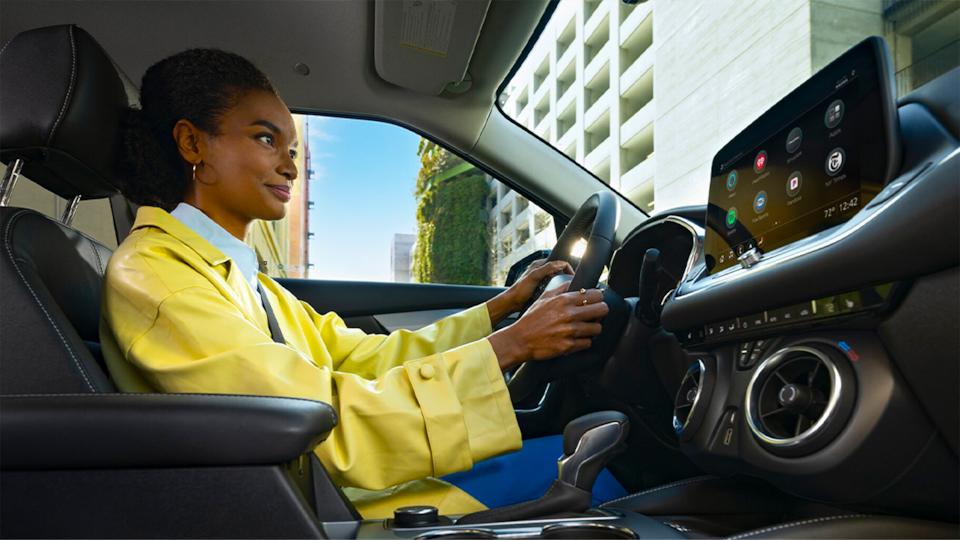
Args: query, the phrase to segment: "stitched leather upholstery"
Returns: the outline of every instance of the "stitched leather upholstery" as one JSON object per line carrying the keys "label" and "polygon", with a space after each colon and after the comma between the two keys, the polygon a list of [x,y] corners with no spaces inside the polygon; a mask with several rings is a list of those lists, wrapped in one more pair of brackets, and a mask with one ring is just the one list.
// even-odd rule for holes
{"label": "stitched leather upholstery", "polygon": [[111,250],[75,230],[34,211],[20,208],[0,208],[0,231],[3,235],[3,252],[0,258],[0,324],[4,338],[0,359],[3,375],[0,379],[0,394],[22,394],[114,391],[113,386],[85,341],[98,342],[99,298],[102,278]]}
{"label": "stitched leather upholstery", "polygon": [[77,25],[61,25],[25,31],[15,36],[0,52],[0,100],[4,119],[0,127],[0,160],[8,164],[17,157],[27,161],[22,171],[26,177],[64,198],[82,195],[84,199],[101,198],[116,194],[115,165],[121,149],[119,128],[122,114],[138,98],[136,88],[90,35]]}
{"label": "stitched leather upholstery", "polygon": [[[26,161],[21,173],[61,197],[99,198],[117,194],[115,171],[120,149],[121,115],[137,97],[136,88],[90,35],[75,25],[60,25],[21,32],[0,49],[0,109],[4,110],[0,133],[0,159],[7,164],[18,158]],[[0,326],[3,330],[1,394],[21,394],[114,391],[98,356],[100,287],[110,250],[75,230],[34,211],[17,208],[1,208],[0,229],[3,243],[0,259]]]}

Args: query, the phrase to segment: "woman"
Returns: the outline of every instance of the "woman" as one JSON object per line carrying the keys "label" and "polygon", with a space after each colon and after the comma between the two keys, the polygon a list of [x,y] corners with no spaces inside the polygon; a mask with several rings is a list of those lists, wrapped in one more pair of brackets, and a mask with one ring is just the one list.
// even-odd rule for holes
{"label": "woman", "polygon": [[[473,463],[520,449],[521,437],[502,374],[521,362],[543,360],[585,349],[601,329],[597,319],[608,313],[599,291],[559,292],[540,299],[517,323],[494,333],[491,328],[523,305],[544,276],[571,269],[564,263],[541,264],[512,287],[490,301],[415,332],[399,331],[385,337],[347,328],[335,313],[321,315],[258,270],[256,255],[242,242],[252,221],[283,219],[298,172],[294,163],[298,144],[292,116],[265,75],[244,58],[224,51],[195,49],[164,59],[147,70],[141,85],[141,111],[132,111],[126,130],[122,190],[128,198],[142,205],[132,231],[109,261],[102,292],[101,342],[109,370],[120,391],[226,393],[291,396],[329,402],[338,412],[339,424],[316,452],[337,485],[386,493],[350,492],[365,518],[383,517],[404,504],[433,504],[446,513],[464,513],[484,508],[475,499],[432,478],[472,468]],[[266,308],[274,311],[282,339],[275,343]]]}

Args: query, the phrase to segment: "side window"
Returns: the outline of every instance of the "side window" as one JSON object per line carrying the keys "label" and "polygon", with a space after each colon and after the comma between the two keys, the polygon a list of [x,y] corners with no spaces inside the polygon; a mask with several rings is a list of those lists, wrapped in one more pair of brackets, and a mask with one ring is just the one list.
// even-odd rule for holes
{"label": "side window", "polygon": [[[116,249],[117,241],[109,198],[92,200],[81,200],[70,226],[91,237],[111,249]],[[9,202],[9,206],[14,207],[28,208],[59,220],[70,201],[63,199],[30,180],[22,174],[18,180]],[[6,172],[6,166],[0,163],[0,176]]]}
{"label": "side window", "polygon": [[287,217],[280,221],[254,223],[247,241],[259,254],[263,271],[274,277],[296,277],[313,279],[487,285],[502,285],[511,265],[536,250],[551,249],[557,239],[552,216],[505,185],[444,148],[405,129],[381,122],[294,114],[301,143],[299,175]]}

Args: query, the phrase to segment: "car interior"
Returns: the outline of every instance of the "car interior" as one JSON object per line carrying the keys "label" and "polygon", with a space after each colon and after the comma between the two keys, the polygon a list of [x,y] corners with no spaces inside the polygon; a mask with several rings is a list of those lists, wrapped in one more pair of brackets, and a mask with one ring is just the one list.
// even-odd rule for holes
{"label": "car interior", "polygon": [[[960,138],[960,67],[898,97],[888,48],[881,37],[863,40],[806,80],[728,141],[713,157],[708,203],[649,214],[500,110],[497,97],[557,8],[555,0],[458,0],[445,55],[425,55],[398,45],[409,0],[286,2],[56,1],[5,1],[0,8],[0,157],[6,168],[0,192],[0,337],[0,535],[4,538],[170,537],[209,538],[960,538]],[[81,201],[108,200],[118,243],[128,234],[135,206],[125,201],[115,181],[122,112],[138,102],[137,82],[152,62],[190,47],[216,47],[256,59],[292,111],[377,120],[397,125],[437,142],[552,213],[561,234],[549,258],[574,262],[577,273],[541,282],[538,295],[569,280],[571,289],[601,287],[611,311],[590,350],[565,357],[522,365],[507,382],[524,439],[564,434],[555,488],[532,501],[462,516],[444,515],[429,507],[397,508],[393,519],[363,519],[313,454],[339,420],[334,407],[318,401],[270,396],[120,393],[112,383],[99,349],[100,289],[111,249],[70,225]],[[351,326],[386,333],[388,316],[449,313],[492,299],[503,287],[280,278],[276,281],[321,313],[334,310]],[[30,180],[69,202],[60,219],[8,204],[18,183]],[[584,497],[605,465],[629,494],[595,507]],[[797,170],[784,179],[791,206],[767,206],[767,193],[785,186],[768,174],[767,162]],[[588,244],[580,258],[570,254],[580,239]]]}

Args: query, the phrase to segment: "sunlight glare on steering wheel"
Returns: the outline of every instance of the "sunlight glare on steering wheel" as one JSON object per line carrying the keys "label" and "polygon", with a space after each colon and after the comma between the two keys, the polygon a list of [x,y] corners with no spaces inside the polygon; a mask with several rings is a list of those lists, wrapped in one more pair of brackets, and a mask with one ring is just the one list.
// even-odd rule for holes
{"label": "sunlight glare on steering wheel", "polygon": [[570,252],[571,258],[581,259],[587,249],[588,243],[584,238],[580,238],[572,247]]}

